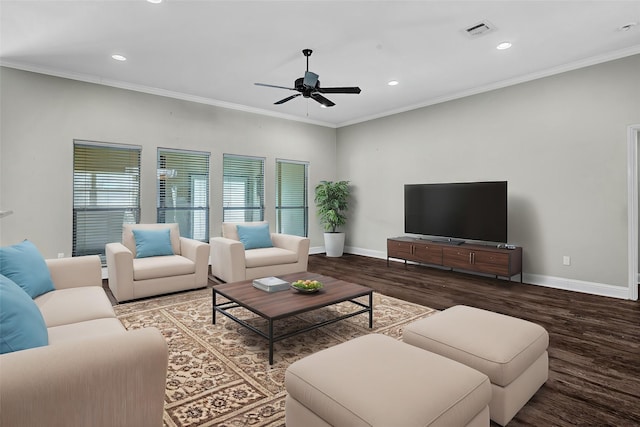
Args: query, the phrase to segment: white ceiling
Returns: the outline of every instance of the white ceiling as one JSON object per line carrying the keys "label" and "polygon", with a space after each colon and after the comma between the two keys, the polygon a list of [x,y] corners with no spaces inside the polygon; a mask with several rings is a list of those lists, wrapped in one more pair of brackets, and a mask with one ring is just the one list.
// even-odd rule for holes
{"label": "white ceiling", "polygon": [[[105,84],[329,126],[337,127],[625,56],[640,53],[640,24],[624,32],[619,27],[640,21],[640,1],[295,1],[205,1],[167,0],[155,5],[144,0],[28,1],[0,1],[0,65]],[[311,47],[310,70],[320,75],[323,86],[359,86],[363,93],[325,95],[338,105],[325,109],[313,100],[300,97],[280,106],[272,103],[295,92],[256,86],[256,82],[292,87],[295,79],[303,76],[307,64],[300,50]],[[468,36],[463,29],[487,21],[496,29],[475,39]],[[506,39],[514,44],[511,49],[500,51],[495,46]],[[123,63],[110,58],[116,52],[129,58]],[[391,88],[386,82],[395,78],[400,84]]]}

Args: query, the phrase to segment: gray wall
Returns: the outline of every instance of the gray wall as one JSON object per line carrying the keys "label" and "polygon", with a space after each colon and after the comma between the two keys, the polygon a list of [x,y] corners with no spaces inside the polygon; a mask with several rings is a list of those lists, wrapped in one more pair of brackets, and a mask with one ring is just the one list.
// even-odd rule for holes
{"label": "gray wall", "polygon": [[[525,281],[554,283],[560,278],[579,287],[583,283],[627,287],[628,268],[627,215],[627,130],[629,125],[640,123],[640,55],[626,58],[396,115],[338,129],[338,177],[354,182],[354,204],[350,214],[347,244],[355,250],[385,253],[386,237],[403,235],[403,184],[409,183],[456,182],[484,180],[507,180],[509,189],[509,242],[524,247]],[[571,266],[562,265],[563,255],[571,256]]]}
{"label": "gray wall", "polygon": [[[142,222],[155,222],[155,175],[157,147],[211,151],[211,236],[220,235],[223,152],[267,157],[267,219],[273,222],[275,158],[310,161],[310,190],[322,179],[350,179],[353,183],[353,201],[349,217],[347,244],[356,253],[385,257],[387,237],[403,235],[403,184],[412,183],[505,180],[509,182],[509,242],[523,246],[526,282],[613,295],[627,286],[627,126],[640,123],[640,55],[630,57],[339,129],[333,129],[0,67],[0,208],[16,212],[0,221],[0,243],[5,246],[29,237],[50,258],[61,252],[70,255],[72,242],[72,152],[74,139],[142,145]],[[311,197],[310,237],[314,248],[324,244]],[[561,265],[564,254],[571,257],[571,266]]]}
{"label": "gray wall", "polygon": [[[156,159],[158,147],[187,149],[211,152],[211,236],[220,235],[222,210],[222,153],[242,154],[265,157],[266,191],[266,219],[275,224],[275,158],[309,161],[310,187],[322,179],[333,179],[335,175],[336,134],[334,129],[125,90],[0,67],[1,118],[0,149],[0,209],[12,209],[15,213],[0,220],[0,243],[5,246],[28,238],[37,245],[45,257],[55,257],[61,252],[70,257],[72,246],[72,180],[74,139],[142,145],[141,184],[142,222],[156,222]],[[323,246],[322,230],[317,221],[312,197],[310,197],[310,235],[313,246]]]}

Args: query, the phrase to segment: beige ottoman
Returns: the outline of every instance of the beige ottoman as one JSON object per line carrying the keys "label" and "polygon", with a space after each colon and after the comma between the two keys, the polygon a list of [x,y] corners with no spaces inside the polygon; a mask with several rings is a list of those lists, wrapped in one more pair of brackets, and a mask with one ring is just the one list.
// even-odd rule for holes
{"label": "beige ottoman", "polygon": [[488,404],[491,398],[491,386],[487,376],[459,363],[380,334],[371,334],[354,339],[306,357],[290,365],[285,374],[286,398],[286,427],[344,426],[415,427],[434,426],[490,426]]}
{"label": "beige ottoman", "polygon": [[403,331],[403,341],[408,343],[457,361],[484,373],[490,378],[492,385],[492,399],[490,405],[490,415],[492,420],[504,426],[508,423],[546,381],[548,377],[548,355],[547,350],[549,339],[547,331],[539,325],[520,319],[471,307],[458,305],[408,325]]}

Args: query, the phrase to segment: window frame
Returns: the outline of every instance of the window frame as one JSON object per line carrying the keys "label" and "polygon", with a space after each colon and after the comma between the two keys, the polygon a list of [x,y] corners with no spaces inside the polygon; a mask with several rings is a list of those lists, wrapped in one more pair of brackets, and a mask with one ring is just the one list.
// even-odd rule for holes
{"label": "window frame", "polygon": [[[263,157],[229,154],[225,153],[223,156],[222,222],[241,222],[264,221],[265,213],[265,158]],[[259,162],[260,173],[257,175],[253,175],[248,171],[243,175],[244,170],[240,168],[237,169],[237,175],[232,175],[228,172],[236,172],[227,168],[227,160],[231,160],[253,162]],[[229,194],[230,186],[233,184],[241,186],[244,185],[244,191],[239,191],[234,194]],[[247,187],[250,187],[251,194],[257,195],[258,203],[250,202],[251,197],[247,192]],[[229,200],[229,196],[237,196],[242,193],[242,200],[233,199]],[[233,212],[239,212],[234,219]],[[257,210],[258,214],[257,217],[254,215]]]}
{"label": "window frame", "polygon": [[[304,161],[291,160],[276,158],[275,185],[275,205],[276,227],[276,232],[281,233],[298,235],[302,237],[308,237],[309,215],[309,162]],[[281,171],[281,165],[299,165],[304,166],[303,189],[302,193],[304,199],[301,205],[293,206],[282,206],[282,195],[283,195]],[[285,212],[291,210],[302,210],[302,214],[303,222],[302,227],[303,231],[302,234],[298,233],[294,233],[286,228],[283,222],[283,216]]]}
{"label": "window frame", "polygon": [[[158,147],[156,153],[156,222],[165,224],[167,214],[174,211],[174,221],[181,225],[180,230],[181,236],[205,242],[209,242],[210,218],[210,174],[211,152]],[[178,192],[189,200],[190,206],[163,206],[167,201],[167,180],[171,179],[174,171],[176,175],[176,183],[183,184],[183,173],[188,176],[188,187],[181,185],[175,186],[176,194],[169,197],[176,204],[178,197]],[[205,189],[199,193],[204,194],[205,201],[203,206],[195,206],[194,177],[203,177],[200,181],[205,183]],[[197,157],[202,156],[202,162],[187,169],[186,157]],[[173,167],[167,168],[166,157],[171,155],[177,156],[184,155],[186,160],[174,159]],[[184,221],[176,217],[181,213],[192,213],[186,219],[186,228]],[[196,224],[195,217],[200,217],[204,219],[204,224]],[[195,166],[204,166],[199,169]]]}
{"label": "window frame", "polygon": [[[72,229],[72,256],[99,255],[104,266],[106,262],[105,244],[121,240],[123,223],[139,223],[141,211],[141,167],[142,147],[138,145],[122,144],[81,140],[73,140]],[[89,154],[91,149],[100,150],[114,150],[110,153],[106,151]],[[123,217],[115,223],[120,211]],[[124,168],[122,173],[115,171],[120,167]]]}

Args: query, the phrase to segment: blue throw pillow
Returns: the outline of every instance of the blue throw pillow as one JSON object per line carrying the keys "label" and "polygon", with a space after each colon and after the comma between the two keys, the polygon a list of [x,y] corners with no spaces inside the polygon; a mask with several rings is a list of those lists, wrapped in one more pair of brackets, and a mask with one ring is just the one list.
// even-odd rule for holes
{"label": "blue throw pillow", "polygon": [[132,232],[133,232],[136,245],[136,258],[140,258],[158,256],[174,255],[173,249],[171,244],[170,235],[170,229],[165,229],[155,230],[133,229]]}
{"label": "blue throw pillow", "polygon": [[6,277],[0,274],[0,331],[0,354],[44,346],[48,345],[48,332],[42,314],[30,296],[22,288]]}
{"label": "blue throw pillow", "polygon": [[238,237],[243,244],[246,250],[260,248],[273,247],[270,235],[268,224],[264,223],[256,226],[254,225],[251,226],[238,224],[237,227]]}
{"label": "blue throw pillow", "polygon": [[10,279],[19,286],[25,290],[27,294],[33,298],[48,292],[54,290],[54,287],[49,270],[44,259],[34,244],[27,240],[12,246],[0,248],[0,273]]}

